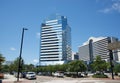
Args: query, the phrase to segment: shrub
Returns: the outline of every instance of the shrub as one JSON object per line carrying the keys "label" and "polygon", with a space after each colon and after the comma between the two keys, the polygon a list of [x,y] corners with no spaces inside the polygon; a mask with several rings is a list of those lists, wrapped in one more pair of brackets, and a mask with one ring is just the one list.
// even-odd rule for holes
{"label": "shrub", "polygon": [[91,77],[96,78],[108,78],[108,76],[104,74],[95,74]]}

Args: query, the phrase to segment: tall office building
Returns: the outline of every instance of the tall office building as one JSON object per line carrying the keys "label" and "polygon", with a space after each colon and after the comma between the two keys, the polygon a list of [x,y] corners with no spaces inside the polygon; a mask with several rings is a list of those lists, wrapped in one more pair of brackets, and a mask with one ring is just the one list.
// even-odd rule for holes
{"label": "tall office building", "polygon": [[[119,40],[117,38],[111,37],[102,37],[100,38],[90,38],[86,44],[79,47],[79,59],[83,60],[84,61],[89,61],[89,62],[94,60],[96,57],[97,56],[101,56],[101,59],[104,60],[108,61],[109,59],[109,54],[108,56],[109,51],[107,47],[108,47],[108,43],[116,42]],[[114,61],[118,61],[118,53],[114,52],[116,53],[113,53],[113,57]],[[114,51],[116,51],[115,49]]]}
{"label": "tall office building", "polygon": [[71,60],[71,54],[72,56],[71,51],[71,29],[68,24],[67,22],[67,18],[64,16],[57,15],[54,15],[50,16],[51,17],[45,19],[41,26],[41,44],[40,48],[41,46],[40,51],[40,65],[44,66],[48,65],[63,64],[70,60]]}

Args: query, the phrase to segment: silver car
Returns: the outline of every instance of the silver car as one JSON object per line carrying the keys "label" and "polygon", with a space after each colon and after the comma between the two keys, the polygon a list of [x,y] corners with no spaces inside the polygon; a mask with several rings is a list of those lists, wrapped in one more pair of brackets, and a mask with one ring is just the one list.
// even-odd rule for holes
{"label": "silver car", "polygon": [[27,72],[26,77],[28,79],[36,79],[36,75],[35,72]]}

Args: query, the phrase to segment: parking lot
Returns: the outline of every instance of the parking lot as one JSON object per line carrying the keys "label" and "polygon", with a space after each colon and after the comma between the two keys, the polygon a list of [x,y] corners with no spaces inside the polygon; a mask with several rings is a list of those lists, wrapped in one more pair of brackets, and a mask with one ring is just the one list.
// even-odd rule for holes
{"label": "parking lot", "polygon": [[110,79],[112,78],[101,79],[87,78],[76,78],[66,77],[62,78],[47,76],[37,76],[37,79],[33,80],[28,80],[24,78],[21,79],[21,77],[19,82],[16,82],[17,78],[16,78],[12,75],[6,74],[5,77],[6,78],[2,80],[2,83],[120,83],[120,78],[116,78],[115,80]]}

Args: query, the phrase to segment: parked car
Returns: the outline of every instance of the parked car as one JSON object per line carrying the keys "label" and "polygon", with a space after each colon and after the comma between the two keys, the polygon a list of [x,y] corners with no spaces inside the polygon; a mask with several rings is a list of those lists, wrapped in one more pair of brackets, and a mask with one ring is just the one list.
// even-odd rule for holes
{"label": "parked car", "polygon": [[[0,79],[3,79],[4,78],[4,74],[2,73],[0,73]],[[0,83],[2,83],[1,81]]]}
{"label": "parked car", "polygon": [[22,72],[22,78],[26,78],[26,72]]}
{"label": "parked car", "polygon": [[38,72],[37,75],[42,75],[42,72]]}
{"label": "parked car", "polygon": [[53,76],[58,77],[64,77],[64,72],[62,71],[58,71],[54,73]]}
{"label": "parked car", "polygon": [[36,79],[36,75],[35,72],[27,72],[26,74],[26,78],[29,79]]}

